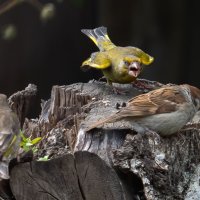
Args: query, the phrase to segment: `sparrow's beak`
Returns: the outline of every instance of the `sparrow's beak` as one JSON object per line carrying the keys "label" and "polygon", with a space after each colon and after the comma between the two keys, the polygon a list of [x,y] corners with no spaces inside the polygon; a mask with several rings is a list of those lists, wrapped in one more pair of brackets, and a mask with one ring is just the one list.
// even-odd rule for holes
{"label": "sparrow's beak", "polygon": [[142,67],[140,62],[135,61],[131,63],[128,68],[129,72],[128,70],[129,75],[133,76],[134,77],[138,77],[139,73],[140,74]]}

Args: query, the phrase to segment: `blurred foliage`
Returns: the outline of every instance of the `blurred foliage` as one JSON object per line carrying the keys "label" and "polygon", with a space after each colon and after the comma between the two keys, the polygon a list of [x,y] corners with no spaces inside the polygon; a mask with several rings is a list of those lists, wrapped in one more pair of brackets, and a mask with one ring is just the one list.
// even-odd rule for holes
{"label": "blurred foliage", "polygon": [[64,1],[62,0],[57,0],[58,3],[62,3]]}
{"label": "blurred foliage", "polygon": [[[45,1],[45,4],[42,3],[38,0],[6,0],[0,3],[0,15],[2,15],[9,11],[13,9],[17,6],[22,4],[25,3],[30,5],[39,12],[39,16],[42,22],[47,22],[53,18],[55,17],[56,9],[55,4],[53,3],[46,3]],[[7,24],[9,25],[5,25],[2,29],[0,26],[1,30],[1,38],[5,40],[11,40],[15,38],[17,34],[17,28],[16,26],[12,24]],[[64,1],[62,0],[55,0],[55,3],[61,3]],[[77,1],[79,5],[81,3],[78,1],[83,1],[81,0],[74,0]]]}
{"label": "blurred foliage", "polygon": [[5,40],[11,40],[15,38],[17,34],[17,30],[16,26],[12,24],[7,24],[9,25],[6,25],[2,28],[1,33],[1,38]]}
{"label": "blurred foliage", "polygon": [[45,22],[51,19],[55,16],[55,9],[56,11],[54,4],[50,3],[48,3],[44,5],[40,13],[40,16],[41,20]]}
{"label": "blurred foliage", "polygon": [[[79,8],[83,6],[84,2],[84,0],[71,0],[72,5],[73,3],[76,7],[80,7]],[[61,0],[61,1],[62,1],[63,0]]]}
{"label": "blurred foliage", "polygon": [[[38,10],[40,19],[41,21],[46,23],[47,22],[54,18],[56,13],[56,8],[55,4],[58,3],[62,3],[65,1],[63,0],[54,0],[53,4],[52,1],[48,3],[45,0],[45,3],[41,2],[38,0],[5,0],[2,2],[0,2],[0,15],[4,14],[4,13],[8,12],[12,9],[13,9],[17,6],[23,4],[23,3],[31,5],[34,9]],[[14,39],[17,35],[17,28],[16,26],[12,24],[9,24],[1,28],[1,38],[5,40],[10,40]],[[79,8],[81,8],[83,5],[85,0],[70,0],[71,3],[75,6]]]}

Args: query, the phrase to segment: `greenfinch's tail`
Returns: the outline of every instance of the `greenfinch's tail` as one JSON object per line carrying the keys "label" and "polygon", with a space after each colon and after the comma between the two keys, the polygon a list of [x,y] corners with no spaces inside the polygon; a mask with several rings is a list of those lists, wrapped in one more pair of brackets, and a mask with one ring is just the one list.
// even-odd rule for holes
{"label": "greenfinch's tail", "polygon": [[99,27],[94,29],[82,29],[81,32],[88,36],[98,47],[100,50],[101,51],[105,51],[113,48],[116,47],[111,41],[109,37],[108,36],[107,32],[107,28],[102,26],[103,27]]}

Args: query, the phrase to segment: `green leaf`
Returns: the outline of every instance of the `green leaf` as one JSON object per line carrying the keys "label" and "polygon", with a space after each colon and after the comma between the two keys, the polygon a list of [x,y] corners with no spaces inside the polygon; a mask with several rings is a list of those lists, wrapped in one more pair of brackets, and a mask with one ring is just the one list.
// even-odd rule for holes
{"label": "green leaf", "polygon": [[35,153],[39,150],[38,149],[37,147],[33,147],[32,149],[33,153]]}
{"label": "green leaf", "polygon": [[30,142],[34,145],[35,144],[36,144],[41,141],[42,137],[38,137],[34,139]]}
{"label": "green leaf", "polygon": [[46,156],[39,158],[38,161],[48,161],[49,160],[49,156],[47,154]]}
{"label": "green leaf", "polygon": [[22,140],[20,144],[21,148],[26,152],[32,150],[33,152],[34,153],[38,151],[37,147],[34,146],[43,139],[41,138],[43,137],[38,137],[32,140],[31,141],[31,136],[27,138],[25,137],[22,131],[20,131],[20,133]]}
{"label": "green leaf", "polygon": [[20,146],[23,146],[24,144],[24,142],[22,140],[20,143]]}
{"label": "green leaf", "polygon": [[24,145],[27,147],[29,147],[33,145],[32,143],[28,142]]}
{"label": "green leaf", "polygon": [[26,142],[27,140],[27,139],[24,135],[22,131],[20,131],[20,135],[22,139],[22,141]]}
{"label": "green leaf", "polygon": [[24,146],[23,149],[26,153],[27,152],[31,149],[28,147]]}

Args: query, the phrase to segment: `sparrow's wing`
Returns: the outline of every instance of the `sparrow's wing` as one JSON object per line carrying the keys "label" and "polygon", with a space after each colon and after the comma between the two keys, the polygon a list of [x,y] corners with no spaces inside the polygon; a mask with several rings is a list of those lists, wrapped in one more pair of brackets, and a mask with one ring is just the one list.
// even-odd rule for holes
{"label": "sparrow's wing", "polygon": [[170,86],[172,87],[167,87],[158,89],[145,94],[140,95],[133,98],[128,102],[127,106],[122,108],[116,113],[112,115],[93,124],[86,129],[86,131],[88,131],[98,126],[100,126],[105,123],[109,123],[117,121],[123,118],[130,117],[143,117],[152,115],[156,114],[167,113],[172,112],[177,110],[177,106],[182,103],[185,102],[184,89],[179,86]]}
{"label": "sparrow's wing", "polygon": [[118,113],[122,117],[128,117],[126,116],[135,117],[146,116],[156,114],[172,112],[176,110],[177,104],[181,103],[181,102],[185,101],[185,98],[183,94],[180,90],[178,86],[173,86],[175,87],[171,87],[161,88],[157,90],[152,91],[148,93],[137,96],[132,99],[128,102],[127,107],[122,108]]}

